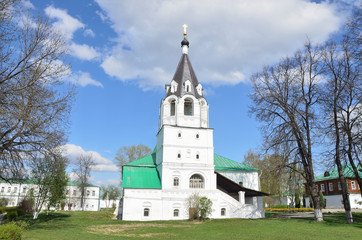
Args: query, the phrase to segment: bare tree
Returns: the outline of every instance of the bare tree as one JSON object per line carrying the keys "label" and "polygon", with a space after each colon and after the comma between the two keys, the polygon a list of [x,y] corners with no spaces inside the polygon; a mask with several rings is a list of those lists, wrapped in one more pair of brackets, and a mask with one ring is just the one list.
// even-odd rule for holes
{"label": "bare tree", "polygon": [[116,154],[115,159],[119,163],[117,163],[120,168],[127,163],[141,158],[151,154],[152,153],[151,149],[147,146],[140,144],[139,145],[125,146],[121,147]]}
{"label": "bare tree", "polygon": [[64,143],[66,139],[66,133],[70,111],[75,92],[74,87],[64,82],[64,78],[69,72],[70,66],[66,64],[65,56],[67,51],[65,38],[53,30],[47,19],[40,17],[34,17],[23,8],[19,1],[14,0],[0,2],[0,178],[7,179],[19,175],[19,170],[23,169],[25,159],[29,159],[35,156],[40,152],[47,149],[52,149]]}
{"label": "bare tree", "polygon": [[77,157],[76,168],[72,170],[76,175],[77,176],[77,180],[79,183],[79,187],[81,194],[81,207],[84,212],[85,193],[86,195],[85,190],[88,185],[89,185],[89,181],[90,173],[92,168],[95,164],[92,154],[83,154]]}
{"label": "bare tree", "polygon": [[306,181],[307,186],[310,191],[314,207],[315,221],[322,221],[323,217],[314,178],[313,145],[314,141],[317,137],[314,131],[317,126],[317,119],[316,106],[319,100],[317,95],[319,86],[320,76],[323,71],[323,66],[320,65],[320,56],[318,48],[313,48],[311,43],[307,43],[302,51],[297,52],[292,58],[285,58],[278,64],[274,66],[265,67],[263,71],[252,76],[253,91],[251,98],[254,104],[249,111],[259,120],[266,123],[263,129],[267,147],[271,148],[285,144],[291,146],[289,154],[294,154],[295,163],[302,165],[303,169],[302,174]]}

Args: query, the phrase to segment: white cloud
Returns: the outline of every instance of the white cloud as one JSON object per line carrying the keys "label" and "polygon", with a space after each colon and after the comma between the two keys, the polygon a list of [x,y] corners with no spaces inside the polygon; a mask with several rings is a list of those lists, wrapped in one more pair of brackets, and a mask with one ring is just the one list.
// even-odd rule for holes
{"label": "white cloud", "polygon": [[84,87],[90,85],[103,88],[103,84],[100,82],[96,80],[94,80],[88,72],[78,71],[74,73],[70,70],[69,71],[67,75],[63,80],[66,81],[70,82],[76,85]]}
{"label": "white cloud", "polygon": [[108,17],[112,27],[118,36],[116,46],[105,56],[101,65],[107,74],[123,81],[136,80],[142,88],[146,88],[163,85],[170,82],[181,54],[180,42],[182,38],[182,24],[188,24],[190,45],[189,54],[200,83],[233,85],[245,81],[250,73],[258,70],[265,64],[270,64],[278,60],[282,57],[291,54],[303,45],[307,36],[313,41],[317,42],[326,40],[330,34],[337,30],[343,21],[342,17],[337,15],[336,5],[328,1],[320,3],[310,2],[303,0],[281,0],[277,1],[263,0],[234,0],[226,1],[219,0],[211,1],[205,0],[191,1],[144,1],[126,0],[122,1],[102,0],[96,0],[103,12]]}
{"label": "white cloud", "polygon": [[89,46],[85,44],[81,44],[71,43],[70,46],[70,54],[80,59],[85,60],[92,60],[100,56],[99,52],[97,52],[94,48]]}
{"label": "white cloud", "polygon": [[21,2],[23,6],[29,9],[35,9],[34,5],[29,1],[31,0],[22,0]]}
{"label": "white cloud", "polygon": [[[95,162],[95,166],[91,169],[94,171],[99,171],[118,172],[119,168],[110,160],[101,156],[98,152],[94,151],[86,151],[80,146],[79,146],[72,144],[67,144],[62,146],[62,148],[64,151],[63,156],[67,157],[69,160],[71,164],[77,163],[76,162],[77,158],[82,155],[85,154],[91,154]],[[75,177],[73,175],[71,173],[71,177]]]}
{"label": "white cloud", "polygon": [[85,27],[86,26],[82,22],[75,18],[69,15],[66,10],[61,9],[53,7],[52,5],[51,5],[44,9],[46,14],[50,19],[56,19],[57,21],[53,23],[53,26],[58,29],[61,33],[63,33],[65,37],[69,40],[73,39],[73,34],[78,30]]}
{"label": "white cloud", "polygon": [[93,30],[89,29],[85,29],[87,30],[84,30],[83,35],[87,37],[88,36],[94,38],[96,36]]}
{"label": "white cloud", "polygon": [[102,180],[96,181],[96,184],[100,185],[98,186],[105,185],[116,185],[116,186],[120,185],[120,179],[108,179],[106,180]]}

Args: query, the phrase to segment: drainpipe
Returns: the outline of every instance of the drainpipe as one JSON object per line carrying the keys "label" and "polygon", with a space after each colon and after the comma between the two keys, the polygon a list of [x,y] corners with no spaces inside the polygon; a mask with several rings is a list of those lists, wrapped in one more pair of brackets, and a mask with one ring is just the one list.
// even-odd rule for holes
{"label": "drainpipe", "polygon": [[98,199],[98,211],[100,211],[100,199],[101,193],[101,189],[102,188],[98,187],[99,188],[99,192],[98,196],[99,194]]}

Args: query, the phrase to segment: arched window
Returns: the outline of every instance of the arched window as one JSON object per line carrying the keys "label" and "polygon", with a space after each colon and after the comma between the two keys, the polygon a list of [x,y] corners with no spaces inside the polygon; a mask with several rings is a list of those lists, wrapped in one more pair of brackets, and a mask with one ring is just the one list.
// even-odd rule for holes
{"label": "arched window", "polygon": [[221,216],[226,216],[226,208],[221,208]]}
{"label": "arched window", "polygon": [[199,159],[199,154],[196,154],[196,159]]}
{"label": "arched window", "polygon": [[196,134],[196,139],[199,139],[199,134]]}
{"label": "arched window", "polygon": [[178,138],[181,138],[181,132],[178,133]]}
{"label": "arched window", "polygon": [[179,215],[179,209],[174,209],[173,215],[175,216],[173,217],[178,217]]}
{"label": "arched window", "polygon": [[171,100],[170,105],[171,105],[170,110],[170,116],[175,116],[175,110],[176,106],[175,103],[176,101],[175,100]]}
{"label": "arched window", "polygon": [[148,208],[144,208],[144,217],[148,217],[150,214],[150,209]]}
{"label": "arched window", "polygon": [[189,92],[189,86],[187,86],[187,90],[185,91]]}
{"label": "arched window", "polygon": [[186,100],[185,98],[184,105],[184,115],[192,116],[193,114],[193,103],[192,99],[188,98]]}
{"label": "arched window", "polygon": [[176,176],[173,180],[173,186],[179,186],[179,178],[177,177]]}
{"label": "arched window", "polygon": [[198,174],[193,174],[195,175],[192,175],[190,179],[189,186],[191,188],[204,188],[204,180],[202,176]]}
{"label": "arched window", "polygon": [[181,157],[181,153],[178,153],[177,158],[180,159]]}

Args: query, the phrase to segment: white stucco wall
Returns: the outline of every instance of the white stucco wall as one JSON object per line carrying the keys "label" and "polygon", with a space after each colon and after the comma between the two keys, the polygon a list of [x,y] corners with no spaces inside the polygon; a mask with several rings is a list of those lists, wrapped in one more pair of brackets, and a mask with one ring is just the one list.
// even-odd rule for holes
{"label": "white stucco wall", "polygon": [[[26,197],[30,189],[33,188],[36,194],[38,186],[34,184],[28,184],[12,183],[14,184],[6,183],[0,183],[0,198],[5,198],[9,200],[8,206],[18,206],[22,200]],[[99,187],[87,187],[85,191],[86,195],[85,198],[85,202],[84,206],[86,211],[99,211]],[[78,187],[74,186],[67,186],[66,189],[68,192],[64,201],[68,204],[72,204],[71,210],[82,210],[80,207],[80,191]],[[46,209],[46,204],[44,204],[42,209]],[[68,210],[67,204],[63,210]],[[74,190],[77,192],[73,195]],[[89,191],[89,195],[87,195],[87,191]],[[7,191],[10,187],[10,192]],[[4,192],[1,190],[4,189]]]}
{"label": "white stucco wall", "polygon": [[244,171],[232,171],[218,170],[217,172],[228,178],[238,184],[240,183],[238,182],[243,182],[243,187],[251,189],[258,191],[260,191],[259,186],[259,179],[258,172],[256,171],[252,171],[248,172]]}
{"label": "white stucco wall", "polygon": [[[264,217],[262,202],[262,197],[254,197],[247,200],[246,203],[241,203],[228,195],[218,190],[191,189],[187,190],[179,190],[135,189],[124,189],[123,210],[123,220],[138,220],[142,221],[161,220],[174,220],[189,219],[189,210],[187,200],[192,194],[196,193],[203,197],[204,196],[209,198],[213,202],[211,218],[259,218]],[[150,215],[146,218],[143,212],[145,208],[150,208]],[[174,218],[173,214],[175,209],[179,209],[179,216]],[[221,216],[221,208],[225,208],[225,216]]]}
{"label": "white stucco wall", "polygon": [[[324,197],[326,200],[326,208],[338,209],[342,209],[344,208],[343,203],[342,195],[325,195]],[[360,194],[349,194],[349,198],[351,207],[353,209],[362,209],[362,205],[360,204],[358,204],[358,202],[362,202],[362,198]],[[308,197],[306,197],[306,204],[309,208],[310,204],[310,198]]]}

